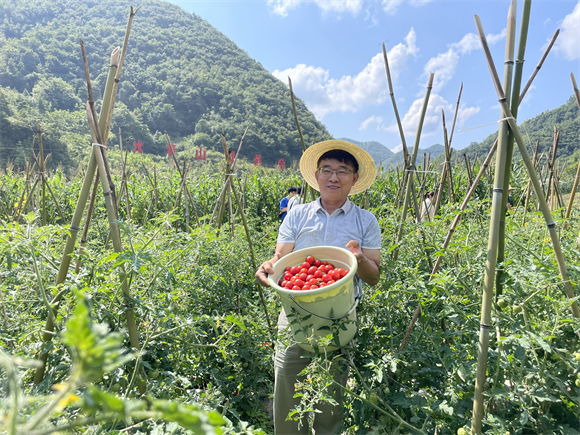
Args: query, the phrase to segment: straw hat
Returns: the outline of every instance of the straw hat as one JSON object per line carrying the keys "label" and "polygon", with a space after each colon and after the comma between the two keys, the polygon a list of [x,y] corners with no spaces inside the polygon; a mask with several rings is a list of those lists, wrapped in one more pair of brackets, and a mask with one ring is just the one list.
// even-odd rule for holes
{"label": "straw hat", "polygon": [[361,148],[349,142],[337,140],[329,140],[314,144],[308,148],[303,154],[300,160],[300,172],[307,183],[314,189],[320,191],[315,175],[319,158],[325,153],[331,150],[343,150],[353,155],[359,166],[359,177],[356,183],[350,190],[349,195],[353,195],[364,191],[374,183],[377,173],[377,168],[370,154]]}

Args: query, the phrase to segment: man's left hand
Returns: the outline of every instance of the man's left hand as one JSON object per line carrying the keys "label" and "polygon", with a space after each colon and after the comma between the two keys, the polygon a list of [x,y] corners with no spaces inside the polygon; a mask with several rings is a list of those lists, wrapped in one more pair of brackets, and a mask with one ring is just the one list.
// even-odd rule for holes
{"label": "man's left hand", "polygon": [[346,248],[350,248],[351,253],[357,258],[357,262],[361,260],[365,257],[360,246],[359,242],[355,240],[351,240],[346,244]]}

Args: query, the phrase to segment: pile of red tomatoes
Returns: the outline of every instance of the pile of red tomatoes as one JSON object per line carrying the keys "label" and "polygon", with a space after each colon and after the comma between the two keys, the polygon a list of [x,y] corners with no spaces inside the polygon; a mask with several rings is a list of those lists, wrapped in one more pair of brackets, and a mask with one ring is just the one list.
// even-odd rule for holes
{"label": "pile of red tomatoes", "polygon": [[343,278],[347,275],[348,271],[342,268],[335,268],[334,265],[327,261],[323,261],[316,259],[312,256],[308,256],[302,264],[292,267],[286,267],[283,277],[279,280],[278,284],[285,289],[294,290],[307,290],[316,289],[328,286]]}

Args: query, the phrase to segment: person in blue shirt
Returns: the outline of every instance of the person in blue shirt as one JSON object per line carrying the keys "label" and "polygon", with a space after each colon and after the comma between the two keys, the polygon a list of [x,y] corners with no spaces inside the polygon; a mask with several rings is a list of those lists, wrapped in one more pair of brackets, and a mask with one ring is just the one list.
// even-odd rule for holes
{"label": "person in blue shirt", "polygon": [[280,215],[279,213],[280,222],[284,222],[283,221],[287,214],[289,200],[296,195],[298,190],[296,187],[293,186],[288,189],[287,194],[280,202]]}

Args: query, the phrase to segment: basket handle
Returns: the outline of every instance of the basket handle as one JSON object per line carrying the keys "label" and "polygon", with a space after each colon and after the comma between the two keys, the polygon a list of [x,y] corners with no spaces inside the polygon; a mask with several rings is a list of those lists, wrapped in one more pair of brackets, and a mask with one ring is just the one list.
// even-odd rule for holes
{"label": "basket handle", "polygon": [[301,309],[316,317],[321,318],[327,320],[339,320],[348,316],[356,309],[357,305],[361,302],[363,298],[362,283],[358,276],[355,276],[355,288],[356,286],[355,295],[355,300],[353,305],[343,316],[337,317],[327,317],[316,314],[300,305],[293,297],[294,296],[289,295],[289,298]]}

